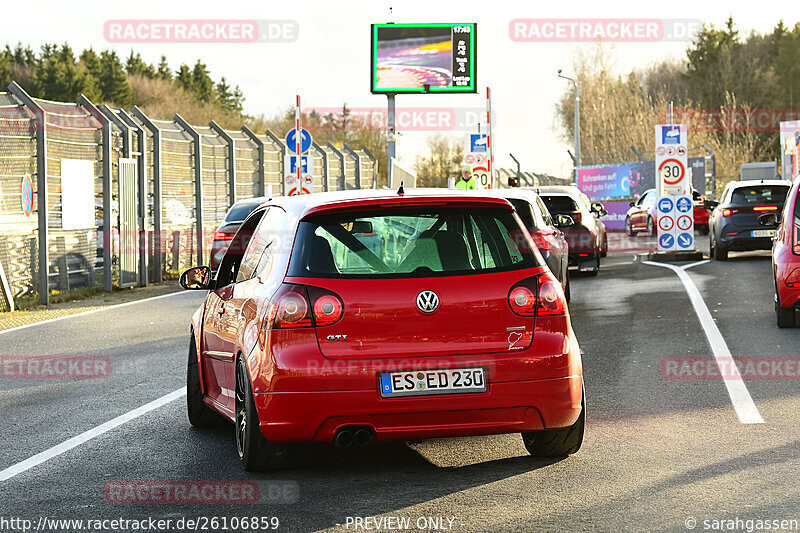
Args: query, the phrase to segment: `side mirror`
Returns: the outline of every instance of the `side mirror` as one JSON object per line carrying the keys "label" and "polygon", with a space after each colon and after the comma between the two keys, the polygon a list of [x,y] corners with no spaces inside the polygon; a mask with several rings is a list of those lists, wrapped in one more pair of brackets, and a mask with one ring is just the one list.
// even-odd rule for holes
{"label": "side mirror", "polygon": [[629,206],[632,207],[636,206],[636,202],[633,202],[633,201],[629,203]]}
{"label": "side mirror", "polygon": [[212,276],[210,267],[205,266],[191,268],[183,272],[180,277],[179,283],[184,289],[191,290],[209,290],[211,287]]}
{"label": "side mirror", "polygon": [[556,214],[554,217],[554,225],[557,227],[565,227],[574,225],[574,220],[571,216],[563,214]]}
{"label": "side mirror", "polygon": [[760,225],[765,226],[776,226],[778,223],[777,213],[766,213],[758,217],[758,221]]}
{"label": "side mirror", "polygon": [[705,199],[702,205],[703,208],[711,210],[716,208],[719,204],[719,202],[714,200],[706,199]]}

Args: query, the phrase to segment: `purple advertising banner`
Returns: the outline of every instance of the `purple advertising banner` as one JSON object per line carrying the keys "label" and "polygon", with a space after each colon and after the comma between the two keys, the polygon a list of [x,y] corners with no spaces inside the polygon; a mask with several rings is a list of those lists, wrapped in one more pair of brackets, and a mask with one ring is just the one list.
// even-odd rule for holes
{"label": "purple advertising banner", "polygon": [[605,225],[607,230],[624,230],[624,225],[627,212],[630,207],[630,203],[629,199],[624,201],[608,201],[602,203],[608,213],[600,219]]}
{"label": "purple advertising banner", "polygon": [[[632,162],[609,165],[602,165],[582,167],[578,167],[578,188],[592,200],[603,201],[618,199],[637,199],[647,190],[655,187],[655,164],[653,160],[643,162]],[[692,182],[694,189],[703,194],[705,193],[705,160],[702,156],[688,159],[688,164],[692,171]]]}

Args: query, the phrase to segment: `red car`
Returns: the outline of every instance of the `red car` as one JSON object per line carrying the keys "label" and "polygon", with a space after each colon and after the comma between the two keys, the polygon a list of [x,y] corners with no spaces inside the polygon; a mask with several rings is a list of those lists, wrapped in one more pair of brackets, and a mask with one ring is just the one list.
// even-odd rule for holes
{"label": "red car", "polygon": [[[625,219],[625,231],[628,236],[633,236],[638,233],[642,232],[648,235],[655,235],[657,231],[655,226],[657,219],[656,201],[658,194],[656,189],[649,189],[636,201],[631,203]],[[704,197],[697,191],[693,189],[693,211],[695,230],[704,235],[709,234],[709,211],[704,206]]]}
{"label": "red car", "polygon": [[767,213],[759,217],[759,224],[767,226],[773,226],[779,222],[781,223],[773,239],[772,256],[775,307],[777,316],[777,325],[781,328],[788,328],[796,326],[796,310],[800,305],[800,202],[798,202],[798,190],[800,186],[800,178],[796,178],[788,192],[780,221],[777,213]]}
{"label": "red car", "polygon": [[373,440],[412,439],[520,432],[530,454],[539,457],[564,456],[578,451],[583,438],[585,417],[581,355],[560,284],[548,270],[530,237],[521,241],[513,236],[527,233],[509,201],[463,192],[419,189],[402,194],[375,190],[351,191],[276,198],[257,208],[242,224],[213,279],[209,267],[189,268],[180,278],[184,288],[210,291],[192,319],[187,375],[188,415],[192,425],[203,426],[224,419],[234,422],[238,455],[246,471],[285,466],[290,455],[292,442],[331,442],[340,446],[367,445]]}

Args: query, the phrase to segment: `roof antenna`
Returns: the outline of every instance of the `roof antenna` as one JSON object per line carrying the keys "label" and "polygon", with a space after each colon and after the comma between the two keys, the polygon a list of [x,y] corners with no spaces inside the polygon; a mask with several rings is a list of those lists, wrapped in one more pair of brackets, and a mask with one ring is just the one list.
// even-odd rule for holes
{"label": "roof antenna", "polygon": [[398,196],[404,196],[404,183],[402,180],[401,183],[397,193]]}

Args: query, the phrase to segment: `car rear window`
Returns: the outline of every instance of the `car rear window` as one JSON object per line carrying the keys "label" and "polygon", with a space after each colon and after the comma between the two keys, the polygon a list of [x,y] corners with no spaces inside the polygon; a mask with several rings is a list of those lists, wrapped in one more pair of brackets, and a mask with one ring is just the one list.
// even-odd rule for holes
{"label": "car rear window", "polygon": [[577,204],[571,197],[559,195],[555,196],[541,195],[541,197],[547,207],[548,211],[552,214],[564,214],[573,213],[580,210]]}
{"label": "car rear window", "polygon": [[775,203],[784,203],[788,189],[788,186],[767,185],[762,186],[749,186],[736,188],[732,191],[731,202],[737,204],[743,203],[748,204]]}
{"label": "car rear window", "polygon": [[300,222],[287,274],[300,277],[426,277],[434,275],[474,274],[534,267],[541,265],[541,258],[531,245],[527,231],[522,228],[512,211],[499,208],[437,208],[395,209],[378,212],[321,214]]}
{"label": "car rear window", "polygon": [[256,202],[246,202],[248,203],[234,204],[230,209],[224,218],[224,222],[244,221],[260,204]]}

